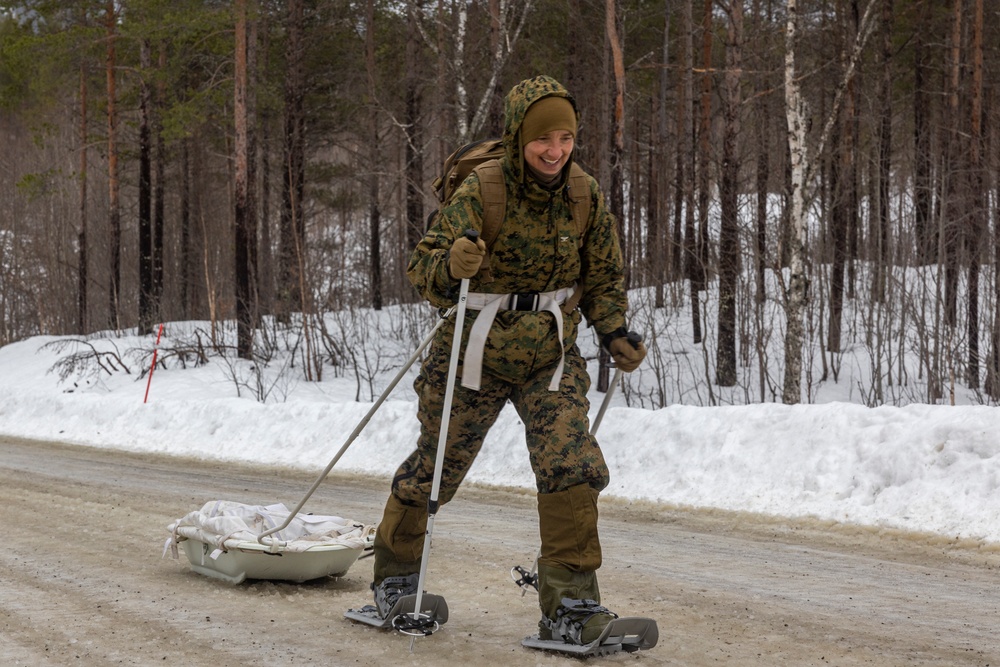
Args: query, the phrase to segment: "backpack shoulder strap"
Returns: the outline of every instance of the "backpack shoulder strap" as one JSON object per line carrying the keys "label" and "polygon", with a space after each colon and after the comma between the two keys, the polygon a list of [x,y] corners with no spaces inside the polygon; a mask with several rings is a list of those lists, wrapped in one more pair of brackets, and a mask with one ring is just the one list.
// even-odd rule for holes
{"label": "backpack shoulder strap", "polygon": [[478,175],[483,205],[483,227],[479,234],[487,248],[487,253],[480,270],[480,274],[486,282],[492,282],[492,276],[490,270],[490,255],[492,246],[498,235],[505,216],[506,204],[506,188],[501,165],[499,159],[491,159],[475,167],[474,172]]}
{"label": "backpack shoulder strap", "polygon": [[568,188],[568,196],[570,200],[572,215],[576,224],[579,239],[581,245],[588,227],[591,210],[591,195],[588,174],[574,161],[570,168]]}
{"label": "backpack shoulder strap", "polygon": [[[589,223],[591,211],[591,194],[588,174],[574,161],[570,168],[568,188],[568,197],[570,201],[571,213],[576,225],[580,247],[582,246]],[[576,308],[582,298],[583,284],[578,284],[575,290],[563,305],[563,312],[569,314]]]}
{"label": "backpack shoulder strap", "polygon": [[483,228],[480,233],[481,237],[488,248],[495,242],[502,224],[506,206],[506,191],[500,160],[494,159],[478,165],[474,170],[479,178],[484,211],[483,216]]}

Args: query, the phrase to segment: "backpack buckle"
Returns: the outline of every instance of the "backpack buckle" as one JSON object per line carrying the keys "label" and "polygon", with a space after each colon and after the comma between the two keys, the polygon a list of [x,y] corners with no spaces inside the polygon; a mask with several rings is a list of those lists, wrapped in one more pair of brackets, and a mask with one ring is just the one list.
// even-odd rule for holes
{"label": "backpack buckle", "polygon": [[538,309],[539,301],[539,293],[515,293],[510,295],[508,305],[508,310],[523,311],[533,311]]}

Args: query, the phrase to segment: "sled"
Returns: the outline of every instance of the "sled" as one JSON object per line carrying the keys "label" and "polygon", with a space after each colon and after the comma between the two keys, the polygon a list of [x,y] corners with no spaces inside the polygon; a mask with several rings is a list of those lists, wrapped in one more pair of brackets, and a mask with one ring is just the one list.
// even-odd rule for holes
{"label": "sled", "polygon": [[341,577],[372,545],[375,528],[339,517],[302,514],[294,516],[286,528],[263,542],[258,539],[263,531],[284,521],[289,513],[285,505],[254,506],[228,501],[208,502],[201,510],[190,513],[169,526],[171,535],[166,544],[164,554],[169,550],[175,559],[183,549],[193,572],[234,584],[249,580],[273,580],[299,583],[328,576]]}

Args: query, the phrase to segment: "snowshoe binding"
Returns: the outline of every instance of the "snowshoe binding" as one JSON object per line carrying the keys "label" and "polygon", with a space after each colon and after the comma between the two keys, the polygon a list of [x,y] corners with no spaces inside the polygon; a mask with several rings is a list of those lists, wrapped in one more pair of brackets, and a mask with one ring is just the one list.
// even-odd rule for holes
{"label": "snowshoe binding", "polygon": [[427,635],[433,632],[448,620],[448,607],[443,597],[426,593],[422,593],[419,613],[416,612],[418,574],[413,574],[408,576],[388,577],[379,585],[372,585],[375,604],[348,610],[345,614],[346,618],[382,629],[396,629],[407,634]]}
{"label": "snowshoe binding", "polygon": [[528,570],[522,566],[516,565],[511,570],[511,575],[513,582],[522,589],[522,597],[530,587],[537,593],[538,589],[538,584],[539,578],[537,572]]}
{"label": "snowshoe binding", "polygon": [[521,642],[524,647],[570,654],[578,657],[605,656],[623,651],[630,652],[652,648],[658,642],[658,629],[655,621],[647,618],[635,617],[621,618],[595,601],[563,598],[555,620],[543,619],[538,634],[526,638]]}

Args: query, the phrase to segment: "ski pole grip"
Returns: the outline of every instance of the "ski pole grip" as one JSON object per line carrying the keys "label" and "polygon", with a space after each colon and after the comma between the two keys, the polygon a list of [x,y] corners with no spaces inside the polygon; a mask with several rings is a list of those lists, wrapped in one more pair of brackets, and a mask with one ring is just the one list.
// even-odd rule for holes
{"label": "ski pole grip", "polygon": [[469,240],[474,243],[476,243],[480,235],[479,231],[469,228],[465,230],[463,235]]}
{"label": "ski pole grip", "polygon": [[633,347],[633,348],[638,349],[639,345],[643,340],[642,335],[637,332],[633,331],[629,331],[626,336],[627,340]]}

